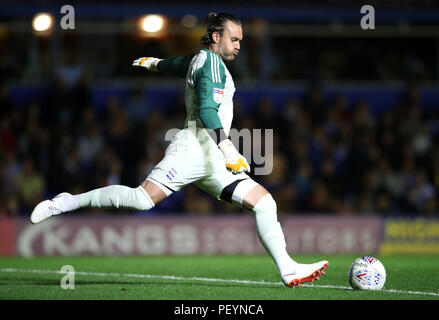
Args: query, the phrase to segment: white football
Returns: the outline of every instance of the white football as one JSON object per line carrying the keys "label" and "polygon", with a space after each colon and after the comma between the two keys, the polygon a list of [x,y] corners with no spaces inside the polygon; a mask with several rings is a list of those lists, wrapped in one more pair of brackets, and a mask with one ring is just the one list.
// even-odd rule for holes
{"label": "white football", "polygon": [[382,289],[385,283],[386,279],[386,272],[385,268],[381,262],[377,259],[373,257],[369,256],[365,256],[356,259],[352,264],[349,270],[348,276],[350,285],[353,289],[368,290],[378,290]]}

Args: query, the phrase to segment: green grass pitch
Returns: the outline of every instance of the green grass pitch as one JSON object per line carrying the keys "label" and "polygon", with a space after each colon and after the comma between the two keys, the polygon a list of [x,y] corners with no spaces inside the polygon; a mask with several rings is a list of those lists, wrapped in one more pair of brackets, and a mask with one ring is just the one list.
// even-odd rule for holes
{"label": "green grass pitch", "polygon": [[[123,300],[293,300],[419,300],[439,300],[439,278],[437,274],[439,263],[439,256],[377,256],[383,263],[387,271],[387,281],[384,289],[380,291],[359,291],[349,289],[347,275],[351,262],[358,256],[295,256],[296,262],[309,263],[324,259],[329,260],[329,267],[325,275],[314,284],[309,283],[298,288],[288,288],[282,285],[274,264],[269,256],[260,256],[155,256],[133,257],[46,257],[24,258],[0,258],[0,299],[29,300],[65,300],[110,300],[114,299]],[[75,271],[75,289],[62,289],[60,283],[64,274],[59,272],[64,265],[71,265]]]}

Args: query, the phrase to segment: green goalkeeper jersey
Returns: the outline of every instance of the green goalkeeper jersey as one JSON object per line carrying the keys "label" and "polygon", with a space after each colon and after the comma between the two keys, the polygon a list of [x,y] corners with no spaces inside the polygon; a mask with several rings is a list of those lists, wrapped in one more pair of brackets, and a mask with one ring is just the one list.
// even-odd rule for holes
{"label": "green goalkeeper jersey", "polygon": [[234,83],[230,73],[220,57],[217,53],[204,48],[196,54],[189,55],[164,59],[159,63],[158,68],[159,71],[171,73],[186,78],[185,94],[186,114],[185,127],[188,127],[189,121],[194,121],[197,127],[201,128],[214,129],[223,128],[226,135],[228,135],[230,130],[233,117],[233,97],[235,90]]}

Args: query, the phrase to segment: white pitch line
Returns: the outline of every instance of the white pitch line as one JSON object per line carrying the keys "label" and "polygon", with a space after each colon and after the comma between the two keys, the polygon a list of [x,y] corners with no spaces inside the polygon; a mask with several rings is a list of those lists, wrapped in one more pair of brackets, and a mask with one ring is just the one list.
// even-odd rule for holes
{"label": "white pitch line", "polygon": [[[112,277],[123,277],[155,279],[177,280],[188,281],[215,282],[233,283],[257,285],[274,285],[285,286],[282,282],[253,281],[249,280],[223,279],[196,277],[186,277],[166,275],[133,274],[108,273],[98,272],[87,272],[75,271],[75,275],[93,276]],[[64,274],[66,273],[56,270],[24,269],[10,268],[0,268],[0,272],[19,273],[28,273],[51,274]],[[418,295],[439,296],[439,292],[409,291],[393,289],[383,289],[379,291],[384,292],[400,294]],[[345,286],[307,284],[303,284],[300,286],[307,287],[333,289],[352,290],[352,288]]]}

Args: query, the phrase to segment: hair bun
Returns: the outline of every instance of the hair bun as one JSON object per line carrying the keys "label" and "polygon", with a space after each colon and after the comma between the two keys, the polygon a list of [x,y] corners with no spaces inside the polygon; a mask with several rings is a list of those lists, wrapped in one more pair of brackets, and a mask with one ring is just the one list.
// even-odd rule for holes
{"label": "hair bun", "polygon": [[217,17],[218,14],[215,12],[209,12],[207,15],[206,19],[208,22],[213,20],[216,16]]}

